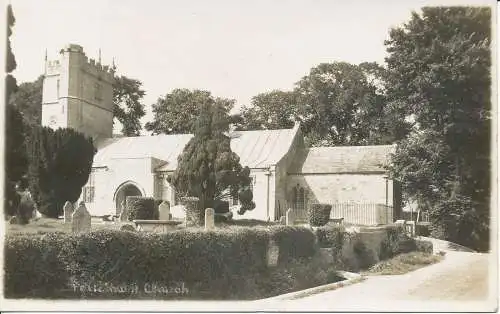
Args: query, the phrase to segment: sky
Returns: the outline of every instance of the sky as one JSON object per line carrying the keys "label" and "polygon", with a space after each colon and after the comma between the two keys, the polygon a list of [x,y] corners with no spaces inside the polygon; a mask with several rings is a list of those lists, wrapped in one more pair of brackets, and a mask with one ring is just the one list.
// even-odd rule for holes
{"label": "sky", "polygon": [[494,2],[485,0],[467,1],[455,0],[351,1],[329,0],[255,0],[251,1],[221,0],[192,0],[180,1],[158,0],[10,0],[16,20],[11,41],[18,65],[14,73],[19,83],[34,80],[43,73],[45,52],[49,60],[57,58],[58,51],[69,43],[80,44],[89,58],[97,59],[101,48],[102,64],[111,64],[114,57],[119,73],[142,81],[146,94],[144,101],[147,113],[142,122],[152,120],[151,106],[158,98],[177,88],[202,89],[210,91],[215,96],[235,99],[238,106],[249,104],[252,96],[275,89],[288,90],[313,67],[324,62],[343,61],[356,64],[367,61],[383,62],[386,54],[384,43],[391,27],[399,26],[409,20],[412,12],[426,5],[490,4]]}

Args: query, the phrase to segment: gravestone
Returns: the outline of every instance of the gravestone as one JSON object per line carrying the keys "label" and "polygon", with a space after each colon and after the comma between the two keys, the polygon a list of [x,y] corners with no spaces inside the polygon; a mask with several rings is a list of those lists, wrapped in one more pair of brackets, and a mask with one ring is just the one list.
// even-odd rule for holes
{"label": "gravestone", "polygon": [[286,215],[286,225],[294,225],[294,214],[292,209],[291,208],[287,210]]}
{"label": "gravestone", "polygon": [[278,265],[279,251],[279,247],[274,240],[270,240],[268,247],[267,254],[267,263],[268,267],[274,267]]}
{"label": "gravestone", "polygon": [[124,221],[128,221],[128,217],[127,208],[125,204],[125,201],[122,201],[121,205],[121,209],[119,217],[119,220],[123,222]]}
{"label": "gravestone", "polygon": [[71,220],[73,212],[73,204],[72,206],[71,202],[67,201],[64,205],[63,209],[64,215],[64,223],[67,224],[71,223]]}
{"label": "gravestone", "polygon": [[159,220],[171,220],[170,206],[169,202],[165,201],[163,201],[159,206]]}
{"label": "gravestone", "polygon": [[279,222],[280,225],[286,225],[286,218],[285,216],[281,216]]}
{"label": "gravestone", "polygon": [[72,215],[72,232],[75,233],[85,232],[89,232],[91,228],[91,216],[89,212],[87,210],[84,204],[85,203],[81,203],[79,207],[76,209]]}
{"label": "gravestone", "polygon": [[215,228],[214,219],[215,213],[214,209],[210,208],[207,208],[205,211],[205,230],[210,230]]}

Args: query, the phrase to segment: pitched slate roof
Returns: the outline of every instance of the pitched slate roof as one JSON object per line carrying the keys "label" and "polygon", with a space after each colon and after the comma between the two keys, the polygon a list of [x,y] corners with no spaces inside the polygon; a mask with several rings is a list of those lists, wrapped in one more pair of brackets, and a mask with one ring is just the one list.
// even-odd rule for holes
{"label": "pitched slate roof", "polygon": [[[181,134],[177,135],[167,135],[110,138],[105,139],[97,143],[98,152],[94,158],[93,167],[106,166],[109,161],[114,159],[135,158],[155,158],[164,161],[164,165],[156,169],[158,171],[172,171],[176,169],[177,165],[177,158],[182,152],[185,146],[193,135],[189,134]],[[231,138],[231,148],[240,158],[240,163],[251,168],[264,168],[277,164],[288,151],[298,130],[298,126],[292,129],[249,131],[241,131],[232,133]]]}
{"label": "pitched slate roof", "polygon": [[307,149],[302,155],[297,157],[290,167],[288,173],[293,174],[342,173],[359,173],[382,172],[386,170],[382,167],[389,162],[390,154],[395,151],[395,146],[391,145],[380,145],[376,146],[354,146],[332,147],[317,147]]}

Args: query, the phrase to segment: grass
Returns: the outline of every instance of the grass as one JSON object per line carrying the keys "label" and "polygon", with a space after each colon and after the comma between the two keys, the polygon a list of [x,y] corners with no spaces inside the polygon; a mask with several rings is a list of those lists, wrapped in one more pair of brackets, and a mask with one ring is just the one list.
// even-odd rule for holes
{"label": "grass", "polygon": [[390,259],[382,261],[376,264],[371,267],[366,271],[362,273],[365,275],[399,275],[407,273],[429,265],[431,265],[441,261],[443,258],[443,256],[420,252],[412,252],[398,255]]}
{"label": "grass", "polygon": [[[45,218],[40,218],[36,220],[32,220],[27,224],[23,225],[13,224],[9,224],[6,220],[5,224],[6,228],[6,234],[35,234],[56,233],[54,232],[63,233],[71,233],[71,224],[64,224],[63,219]],[[99,218],[92,218],[92,230],[98,230],[107,228],[110,229],[118,229],[122,224],[106,224],[101,222],[103,221]]]}

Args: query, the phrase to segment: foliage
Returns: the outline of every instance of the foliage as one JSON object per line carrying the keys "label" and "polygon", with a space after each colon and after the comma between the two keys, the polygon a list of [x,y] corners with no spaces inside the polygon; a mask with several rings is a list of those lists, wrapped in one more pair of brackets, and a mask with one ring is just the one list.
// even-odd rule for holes
{"label": "foliage", "polygon": [[138,219],[139,220],[159,220],[159,214],[158,209],[155,205],[155,200],[149,197],[131,196],[126,197],[126,205],[129,222],[130,221]]}
{"label": "foliage", "polygon": [[396,255],[410,252],[416,250],[416,243],[414,239],[409,237],[405,232],[404,227],[396,225],[389,225],[386,227],[387,233],[387,238],[382,242],[379,256],[380,260],[391,258]]}
{"label": "foliage", "polygon": [[399,275],[407,273],[413,271],[422,267],[430,265],[438,262],[442,260],[442,256],[433,255],[428,253],[418,252],[413,252],[409,253],[405,253],[388,260],[382,261],[372,266],[365,274],[370,275]]}
{"label": "foliage", "polygon": [[268,228],[270,234],[271,234],[270,238],[275,241],[279,248],[278,264],[283,265],[287,264],[294,260],[294,259],[307,258],[314,256],[315,252],[315,237],[311,230],[303,227],[281,226],[274,226]]}
{"label": "foliage", "polygon": [[113,87],[113,116],[122,124],[122,134],[126,136],[139,136],[142,128],[140,120],[145,114],[144,105],[141,100],[145,96],[145,92],[142,88],[142,82],[138,80],[127,77],[127,76],[122,75],[115,77],[115,81]]}
{"label": "foliage", "polygon": [[415,130],[397,149],[391,170],[392,176],[402,182],[406,198],[414,200],[430,211],[434,229],[458,229],[454,232],[445,231],[442,235],[445,239],[479,249],[487,250],[489,242],[490,198],[491,80],[491,9],[486,7],[424,7],[421,14],[413,13],[411,20],[402,26],[391,30],[389,39],[386,43],[389,56],[386,60],[389,73],[388,96],[390,100],[390,107],[415,121]]}
{"label": "foliage", "polygon": [[310,206],[308,213],[309,223],[312,226],[322,226],[326,225],[329,221],[331,209],[332,209],[332,205],[328,204],[321,204],[315,203]]}
{"label": "foliage", "polygon": [[430,228],[429,223],[421,222],[417,222],[415,226],[415,233],[417,236],[421,236],[428,237],[430,234]]}
{"label": "foliage", "polygon": [[150,131],[154,134],[181,134],[194,133],[196,128],[196,121],[206,106],[220,108],[224,113],[228,114],[230,110],[234,107],[235,100],[220,98],[214,98],[210,92],[202,90],[174,89],[172,92],[163,97],[158,98],[157,102],[153,106],[154,119],[150,122],[147,122],[145,126],[146,130]]}
{"label": "foliage", "polygon": [[10,97],[16,92],[18,88],[16,79],[10,73],[16,69],[17,65],[15,57],[12,51],[10,39],[15,20],[11,4],[7,5],[7,23],[6,50],[7,54],[5,72],[6,72],[5,83],[5,129],[6,127],[4,156],[5,160],[5,174],[4,178],[5,194],[4,201],[5,215],[16,210],[19,200],[15,187],[19,183],[26,172],[27,164],[25,148],[25,129],[19,108],[9,103]]}
{"label": "foliage", "polygon": [[173,175],[168,178],[169,182],[174,186],[176,191],[182,195],[190,196],[199,198],[199,209],[214,208],[213,203],[216,199],[223,199],[229,196],[238,196],[241,204],[239,214],[243,214],[248,210],[252,210],[255,206],[252,197],[250,171],[248,167],[242,168],[239,162],[239,157],[231,150],[229,137],[224,133],[228,131],[229,120],[224,108],[216,104],[202,104],[199,116],[196,120],[194,135],[187,144],[178,159],[178,165]]}
{"label": "foliage", "polygon": [[[191,298],[226,298],[242,291],[241,281],[234,282],[234,278],[254,278],[266,274],[267,263],[266,257],[269,240],[274,237],[284,255],[283,260],[298,260],[312,257],[298,244],[294,244],[289,238],[297,239],[304,238],[304,231],[296,228],[243,228],[211,230],[180,230],[162,234],[104,230],[82,234],[32,235],[8,236],[7,241],[5,269],[6,294],[10,297],[63,297],[65,292],[77,297],[81,296],[80,291],[74,291],[72,285],[101,285],[105,283],[115,286],[137,284],[140,288],[145,283],[156,283],[160,286],[170,286],[181,281],[189,289]],[[86,297],[103,297],[89,293]]]}
{"label": "foliage", "polygon": [[18,90],[10,97],[10,102],[16,106],[21,113],[23,118],[24,124],[28,126],[40,126],[42,117],[42,99],[43,79],[44,79],[42,74],[35,81],[22,83],[18,88]]}
{"label": "foliage", "polygon": [[4,254],[4,292],[6,298],[52,297],[57,296],[60,291],[68,288],[69,278],[64,268],[58,257],[60,245],[62,239],[43,237],[43,238],[30,235],[10,237],[6,238]]}
{"label": "foliage", "polygon": [[[366,63],[359,65],[355,65],[344,62],[335,62],[333,63],[323,63],[311,69],[309,74],[296,83],[297,101],[298,105],[297,112],[307,140],[313,146],[385,144],[390,143],[402,136],[406,127],[402,121],[395,116],[387,115],[386,101],[383,88],[381,86],[384,77],[379,77],[385,71],[375,63]],[[395,125],[401,125],[402,130],[392,130]]]}
{"label": "foliage", "polygon": [[286,92],[275,90],[270,92],[259,94],[252,98],[250,106],[245,106],[242,108],[241,117],[243,121],[242,125],[238,125],[238,129],[243,130],[276,129],[292,128],[296,122],[296,118],[295,118],[297,105],[296,100],[296,94],[293,92]]}
{"label": "foliage", "polygon": [[55,218],[62,214],[63,205],[67,201],[76,202],[80,196],[82,188],[86,183],[90,173],[94,155],[96,151],[91,140],[73,129],[59,129],[55,131],[47,127],[34,127],[28,140],[28,152],[29,164],[28,168],[29,188],[38,209],[42,214]]}
{"label": "foliage", "polygon": [[432,254],[433,252],[433,243],[430,241],[422,240],[418,240],[417,238],[416,243],[416,251],[425,253]]}

